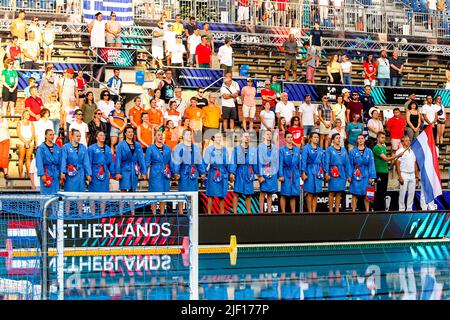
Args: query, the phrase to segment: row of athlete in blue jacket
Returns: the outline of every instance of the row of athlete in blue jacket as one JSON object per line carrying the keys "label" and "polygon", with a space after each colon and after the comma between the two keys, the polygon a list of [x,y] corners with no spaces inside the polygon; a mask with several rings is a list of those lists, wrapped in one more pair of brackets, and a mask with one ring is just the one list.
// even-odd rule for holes
{"label": "row of athlete in blue jacket", "polygon": [[[221,212],[223,212],[223,198],[227,195],[228,181],[234,182],[235,197],[233,203],[235,213],[237,204],[237,194],[245,194],[247,209],[250,213],[250,197],[254,192],[254,180],[257,176],[260,186],[260,211],[264,213],[263,206],[265,195],[280,192],[284,210],[286,197],[291,197],[291,211],[295,210],[295,197],[300,194],[300,177],[304,182],[304,189],[314,202],[314,195],[322,191],[322,181],[330,176],[328,187],[330,192],[345,191],[346,180],[351,180],[350,192],[363,196],[370,179],[376,179],[372,152],[368,148],[362,153],[355,149],[348,155],[344,147],[339,150],[334,148],[334,144],[325,151],[318,145],[318,135],[314,132],[310,137],[310,142],[302,150],[292,145],[292,137],[289,132],[286,137],[286,146],[279,148],[272,143],[272,133],[268,131],[264,133],[264,141],[256,148],[249,146],[250,136],[244,132],[241,144],[233,148],[230,162],[226,149],[222,144],[222,135],[218,134],[214,136],[214,145],[207,147],[203,158],[200,148],[192,142],[191,132],[187,129],[183,134],[183,140],[172,152],[168,146],[163,144],[163,134],[159,130],[155,136],[155,143],[148,148],[145,156],[139,143],[134,141],[134,129],[130,127],[124,131],[124,140],[117,145],[115,161],[110,149],[105,143],[105,134],[99,131],[96,136],[97,143],[87,148],[79,143],[81,136],[75,129],[72,134],[72,140],[60,148],[52,142],[55,134],[52,130],[47,130],[45,142],[38,147],[36,161],[42,194],[54,194],[58,192],[62,183],[65,191],[86,192],[85,180],[89,181],[88,192],[109,192],[109,176],[119,180],[120,191],[135,191],[139,178],[149,177],[148,191],[153,192],[169,192],[171,176],[179,181],[178,191],[198,191],[198,178],[206,181],[206,194],[209,198],[208,209],[210,213],[213,196],[221,198]],[[268,203],[267,212],[271,210],[271,196],[267,196]],[[356,171],[360,172],[357,179],[351,179]],[[340,137],[333,136],[333,142],[337,141]],[[315,211],[314,207],[307,207],[311,211]],[[278,191],[278,181],[282,182]]]}

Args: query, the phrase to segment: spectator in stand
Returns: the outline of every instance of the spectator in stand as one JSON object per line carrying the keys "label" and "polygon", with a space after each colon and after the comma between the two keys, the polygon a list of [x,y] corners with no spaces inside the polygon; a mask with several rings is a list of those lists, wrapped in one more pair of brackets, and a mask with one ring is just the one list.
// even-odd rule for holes
{"label": "spectator in stand", "polygon": [[96,143],[96,138],[97,132],[104,132],[106,137],[107,129],[106,123],[102,121],[102,117],[104,113],[100,109],[96,109],[94,113],[94,117],[92,121],[88,124],[89,134],[89,140],[88,144],[89,146]]}
{"label": "spectator in stand", "polygon": [[375,107],[368,111],[371,118],[367,123],[368,135],[367,145],[369,148],[373,148],[377,142],[377,135],[379,132],[383,132],[383,124],[379,119],[380,110]]}
{"label": "spectator in stand", "polygon": [[415,102],[416,98],[416,94],[415,93],[411,93],[408,98],[408,99],[404,104],[405,111],[407,109],[410,104],[410,103]]}
{"label": "spectator in stand", "polygon": [[299,113],[300,125],[302,128],[303,126],[304,134],[304,135],[307,140],[310,133],[311,133],[317,129],[317,125],[316,124],[318,119],[316,114],[317,112],[317,107],[311,103],[311,96],[309,95],[305,95],[305,102],[300,105],[298,115]]}
{"label": "spectator in stand", "polygon": [[190,106],[185,110],[184,117],[190,119],[190,127],[192,128],[193,132],[194,143],[202,145],[201,144],[202,134],[202,130],[204,114],[202,111],[202,109],[198,107],[197,103],[197,99],[193,96],[190,100]]}
{"label": "spectator in stand", "polygon": [[103,15],[100,11],[95,14],[95,19],[91,21],[88,27],[88,31],[90,34],[90,47],[95,49],[96,51],[96,48],[100,48],[105,47],[106,37],[106,31],[105,22],[103,19]]}
{"label": "spectator in stand", "polygon": [[371,88],[373,88],[369,85],[365,85],[364,90],[364,94],[361,98],[361,100],[363,112],[362,114],[363,116],[364,117],[359,120],[365,122],[369,117],[368,111],[374,107],[375,107],[375,101],[373,97],[371,95]]}
{"label": "spectator in stand", "polygon": [[137,129],[141,123],[141,115],[144,111],[144,110],[141,105],[141,98],[139,97],[135,97],[133,101],[134,102],[134,106],[128,111],[128,115],[130,123],[131,126],[135,129]]}
{"label": "spectator in stand", "polygon": [[437,0],[426,0],[426,7],[428,14],[428,30],[432,30],[433,25],[435,27],[436,20],[437,6]]}
{"label": "spectator in stand", "polygon": [[[77,105],[76,100],[75,98],[71,98],[68,105],[64,107],[63,108],[63,115],[64,123],[63,121],[65,131],[68,132],[69,129],[71,124],[76,120],[76,111],[79,109]],[[65,136],[68,137],[68,135]]]}
{"label": "spectator in stand", "polygon": [[388,59],[386,50],[382,50],[381,52],[381,56],[377,59],[376,64],[378,86],[390,86],[390,64]]}
{"label": "spectator in stand", "polygon": [[30,113],[30,121],[36,121],[40,118],[40,114],[42,107],[43,109],[43,104],[42,100],[37,94],[37,88],[38,87],[34,86],[30,88],[30,97],[28,97],[25,101],[25,109],[29,111]]}
{"label": "spectator in stand", "polygon": [[247,131],[246,123],[249,122],[249,131],[253,131],[253,123],[256,113],[256,89],[253,85],[253,81],[250,77],[247,80],[247,86],[243,87],[241,91],[242,106],[243,114],[243,125],[242,127],[244,131]]}
{"label": "spectator in stand", "polygon": [[361,115],[357,113],[353,113],[352,118],[352,122],[348,123],[346,127],[346,131],[348,139],[348,150],[349,152],[354,148],[357,146],[357,142],[358,136],[362,134],[364,129],[363,125],[359,120],[361,116]]}
{"label": "spectator in stand", "polygon": [[318,0],[318,6],[320,21],[322,25],[325,25],[328,20],[329,2],[328,0]]}
{"label": "spectator in stand", "polygon": [[390,70],[390,75],[391,81],[390,85],[393,87],[402,87],[403,70],[404,62],[403,58],[399,57],[399,49],[394,49],[393,53],[391,58],[389,58]]}
{"label": "spectator in stand", "polygon": [[153,126],[149,121],[149,115],[148,113],[144,111],[141,115],[142,119],[142,123],[138,126],[137,131],[137,139],[140,144],[141,144],[144,154],[145,154],[148,147],[153,143],[154,131]]}
{"label": "spectator in stand", "polygon": [[201,41],[196,47],[195,52],[196,64],[198,68],[211,68],[212,63],[211,61],[212,53],[210,45],[208,43],[208,39],[206,35],[202,35],[204,36],[201,36]]}
{"label": "spectator in stand", "polygon": [[24,92],[25,98],[31,97],[30,96],[30,88],[34,86],[37,86],[36,79],[33,77],[29,77],[27,81],[28,85],[24,90]]}
{"label": "spectator in stand", "polygon": [[169,146],[170,150],[174,150],[179,141],[178,129],[174,126],[174,122],[172,120],[168,120],[164,131],[163,134],[164,143]]}
{"label": "spectator in stand", "polygon": [[304,132],[304,128],[301,126],[300,119],[298,116],[294,116],[291,120],[290,126],[288,127],[288,131],[292,134],[293,138],[293,143],[295,147],[301,148],[303,145]]}
{"label": "spectator in stand", "polygon": [[170,70],[166,70],[165,73],[165,78],[161,81],[159,85],[159,89],[161,90],[161,96],[165,103],[167,104],[173,97],[174,99],[174,90],[176,85],[175,81],[172,77],[172,71]]}
{"label": "spectator in stand", "polygon": [[342,61],[341,66],[343,77],[343,84],[346,85],[351,85],[352,83],[352,77],[351,79],[352,73],[352,64],[349,60],[346,54],[342,56]]}
{"label": "spectator in stand", "polygon": [[293,33],[289,34],[288,38],[283,44],[282,50],[285,54],[285,81],[289,81],[289,76],[291,69],[293,73],[293,81],[297,81],[297,62],[296,58],[299,51],[298,47],[297,42]]}
{"label": "spectator in stand", "polygon": [[174,91],[175,97],[169,101],[169,105],[172,101],[175,101],[177,104],[177,109],[176,109],[180,114],[180,115],[183,119],[185,109],[187,108],[187,104],[186,103],[182,98],[182,90],[180,87],[176,87]]}
{"label": "spectator in stand", "polygon": [[168,65],[172,66],[177,68],[172,68],[173,73],[174,71],[176,81],[179,81],[180,69],[178,68],[184,65],[184,56],[186,53],[186,49],[183,43],[182,42],[182,37],[181,35],[177,35],[175,40],[175,44],[171,47],[168,48],[168,55],[167,59],[168,61]]}
{"label": "spectator in stand", "polygon": [[194,29],[194,33],[188,37],[187,43],[187,47],[189,52],[189,63],[190,67],[194,67],[196,64],[197,60],[196,53],[196,49],[198,45],[202,42],[201,37],[199,33],[199,28],[195,26]]}
{"label": "spectator in stand", "polygon": [[275,110],[276,102],[277,98],[276,93],[271,87],[271,82],[270,80],[266,80],[264,84],[264,89],[262,89],[260,93],[262,100],[262,105],[264,109],[264,106],[267,101],[268,102],[270,106],[270,108],[273,112]]}
{"label": "spectator in stand", "polygon": [[190,38],[188,37],[195,33],[194,32],[195,28],[197,28],[195,20],[195,18],[190,16],[189,21],[185,26],[184,30],[186,38]]}
{"label": "spectator in stand", "polygon": [[335,55],[332,55],[327,65],[327,75],[328,73],[330,83],[336,84],[340,84],[342,83],[343,75],[343,71],[340,63],[338,62],[339,58],[337,54],[333,54]]}
{"label": "spectator in stand", "polygon": [[277,134],[274,138],[274,142],[278,142],[278,146],[285,146],[286,144],[285,137],[288,130],[287,128],[288,124],[286,121],[287,120],[283,117],[281,117],[278,119]]}
{"label": "spectator in stand", "polygon": [[184,25],[181,19],[181,15],[179,14],[178,13],[175,17],[175,22],[173,24],[173,30],[177,35],[182,36],[183,34],[184,29]]}
{"label": "spectator in stand", "polygon": [[45,71],[40,83],[38,91],[40,96],[42,99],[45,105],[48,101],[51,95],[56,94],[57,94],[57,89],[55,83],[56,79],[55,78],[54,72],[53,70],[54,68],[53,64],[49,64],[45,67]]}
{"label": "spectator in stand", "polygon": [[408,105],[406,109],[406,122],[407,124],[406,131],[410,141],[414,141],[418,136],[420,133],[420,129],[422,125],[422,116],[415,101],[411,101]]}
{"label": "spectator in stand", "polygon": [[328,101],[328,97],[324,94],[322,98],[322,103],[318,107],[318,118],[320,123],[319,126],[320,141],[319,143],[322,148],[325,149],[330,145],[329,134],[331,130],[332,124],[335,120],[335,115]]}
{"label": "spectator in stand", "polygon": [[374,158],[375,164],[375,168],[377,177],[376,184],[377,182],[375,197],[374,206],[374,210],[382,212],[386,210],[385,203],[385,198],[387,194],[387,190],[389,175],[389,162],[396,159],[401,157],[404,154],[400,153],[387,158],[387,152],[385,142],[385,134],[382,130],[377,133],[377,142],[373,149]]}
{"label": "spectator in stand", "polygon": [[269,101],[268,103],[267,101],[263,103],[263,108],[264,108],[260,113],[260,119],[261,123],[260,132],[260,136],[264,136],[264,131],[273,131],[275,127],[275,114],[272,110]]}
{"label": "spectator in stand", "polygon": [[347,120],[348,116],[348,113],[346,107],[343,103],[343,97],[340,95],[338,95],[337,98],[337,102],[333,105],[332,106],[332,111],[333,111],[335,115],[335,119],[339,119],[341,120],[341,124],[345,132],[345,129],[346,123],[351,122]]}
{"label": "spectator in stand", "polygon": [[35,37],[34,32],[30,31],[26,34],[28,35],[28,39],[22,46],[24,58],[24,69],[32,70],[39,69],[39,65],[38,61],[40,56],[40,49],[39,44],[34,41]]}
{"label": "spectator in stand", "polygon": [[346,121],[348,122],[352,121],[353,117],[353,114],[357,113],[358,114],[359,114],[361,118],[363,115],[363,111],[364,107],[362,102],[359,101],[359,94],[357,91],[353,91],[352,95],[352,99],[348,102],[347,106],[348,106],[346,114]]}
{"label": "spectator in stand", "polygon": [[203,87],[199,87],[197,90],[197,94],[195,97],[197,101],[197,107],[201,108],[201,109],[209,104],[209,102],[207,98],[206,98],[204,94],[205,92]]}
{"label": "spectator in stand", "polygon": [[[168,24],[168,30],[164,30],[164,35],[163,39],[164,43],[164,52],[167,59],[169,54],[169,49],[173,47],[174,46],[176,42],[176,38],[177,34],[173,31],[173,24]],[[167,60],[167,64],[169,64],[169,60]]]}
{"label": "spectator in stand", "polygon": [[86,93],[85,98],[86,96],[85,101],[81,108],[83,115],[83,119],[86,123],[90,123],[94,118],[94,114],[97,107],[96,102],[95,104],[94,96],[93,92],[90,91]]}
{"label": "spectator in stand", "polygon": [[118,101],[121,97],[120,98],[121,94],[123,85],[123,81],[120,77],[120,69],[116,68],[114,68],[113,72],[113,76],[108,80],[107,85],[109,89],[110,93],[110,98],[114,103]]}
{"label": "spectator in stand", "polygon": [[406,123],[405,119],[400,116],[401,113],[399,108],[394,108],[393,113],[394,111],[394,117],[391,118],[387,121],[386,126],[386,131],[390,133],[390,138],[392,150],[395,152],[399,149],[401,140],[405,134],[406,124]]}
{"label": "spectator in stand", "polygon": [[18,38],[18,45],[20,46],[25,42],[26,28],[25,15],[26,15],[24,10],[20,10],[18,13],[18,17],[11,22],[10,28],[10,32],[13,37],[15,37],[14,36]]}
{"label": "spectator in stand", "polygon": [[53,130],[53,123],[49,120],[50,112],[48,109],[44,108],[40,111],[40,116],[39,120],[38,120],[33,123],[35,132],[35,146],[38,146],[45,142],[45,134],[46,130]]}
{"label": "spectator in stand", "polygon": [[239,86],[233,85],[233,80],[230,78],[225,78],[220,92],[222,99],[222,105],[223,125],[223,129],[226,131],[228,128],[228,120],[230,123],[230,129],[234,131],[234,121],[237,116],[236,100],[239,94]]}
{"label": "spectator in stand", "polygon": [[163,112],[166,110],[166,105],[164,100],[162,99],[161,98],[161,91],[160,89],[156,89],[154,92],[154,99],[156,102],[157,109]]}
{"label": "spectator in stand", "polygon": [[281,95],[281,101],[277,103],[275,110],[275,112],[277,116],[277,118],[283,117],[285,118],[287,123],[289,123],[290,122],[292,117],[296,115],[296,109],[293,103],[288,101],[288,94],[284,91]]}
{"label": "spectator in stand", "polygon": [[114,150],[115,145],[123,140],[123,133],[125,129],[128,125],[128,121],[124,111],[122,109],[122,104],[119,100],[115,104],[115,108],[109,115],[111,126],[110,136],[111,138],[111,146]]}
{"label": "spectator in stand", "polygon": [[72,135],[74,131],[72,130],[77,130],[79,131],[81,135],[81,139],[79,143],[84,145],[87,146],[87,136],[89,132],[89,130],[88,126],[83,120],[83,113],[81,109],[77,109],[75,112],[75,121],[72,122],[69,128],[69,140],[72,140]]}
{"label": "spectator in stand", "polygon": [[450,90],[450,61],[447,65],[447,67],[445,71],[446,81],[445,89],[448,90]]}
{"label": "spectator in stand", "polygon": [[85,100],[85,96],[87,89],[88,83],[84,77],[82,69],[77,72],[77,77],[75,78],[77,94],[78,94],[78,106],[81,108],[83,105]]}
{"label": "spectator in stand", "polygon": [[369,53],[367,57],[367,60],[363,62],[364,78],[364,84],[365,86],[370,85],[368,86],[374,87],[375,85],[376,74],[377,70],[376,68],[376,64],[373,60],[373,54]]}
{"label": "spectator in stand", "polygon": [[[410,140],[408,136],[403,136],[401,139],[401,148],[395,153],[403,155],[396,159],[396,169],[400,185],[399,204],[399,211],[412,211],[416,186],[419,181],[419,172],[414,152],[410,148]],[[408,195],[406,205],[405,207],[405,197],[407,191]]]}
{"label": "spectator in stand", "polygon": [[70,99],[74,98],[78,99],[78,93],[76,81],[73,79],[74,71],[72,68],[68,68],[64,73],[63,77],[61,77],[58,81],[58,92],[59,100],[61,103],[61,105],[64,109],[69,103]]}
{"label": "spectator in stand", "polygon": [[205,22],[202,24],[203,30],[200,31],[200,35],[203,36],[207,36],[208,44],[210,47],[212,52],[214,53],[214,42],[211,31],[209,31],[209,23],[207,22]]}
{"label": "spectator in stand", "polygon": [[141,95],[142,99],[142,107],[146,110],[150,108],[150,101],[154,99],[155,94],[155,90],[160,90],[156,87],[155,89],[148,89],[147,93],[144,93]]}
{"label": "spectator in stand", "polygon": [[436,144],[438,145],[443,144],[443,137],[446,125],[446,111],[444,105],[442,104],[442,100],[441,96],[437,96],[435,99],[435,105],[439,107],[439,109],[437,113],[438,115],[437,133],[437,137]]}
{"label": "spectator in stand", "polygon": [[180,113],[176,110],[177,106],[175,101],[173,101],[169,104],[169,108],[164,112],[164,126],[168,127],[167,126],[168,121],[172,121],[173,125],[174,128],[179,126],[180,124],[181,126],[181,118]]}
{"label": "spectator in stand", "polygon": [[19,178],[23,178],[23,165],[25,161],[26,170],[28,175],[30,174],[30,165],[34,149],[35,135],[34,123],[30,121],[30,115],[29,111],[25,110],[22,114],[21,120],[17,124],[17,135],[20,141],[17,145],[19,153],[18,170],[19,174]]}
{"label": "spectator in stand", "polygon": [[250,0],[238,0],[237,2],[238,6],[237,15],[237,22],[240,23],[245,23],[247,26],[250,20]]}
{"label": "spectator in stand", "polygon": [[[101,121],[106,124],[106,129],[105,133],[107,138],[106,143],[108,145],[110,145],[110,138],[109,133],[110,135],[111,126],[110,121],[108,116],[114,108],[114,102],[110,100],[110,95],[108,91],[109,90],[103,90],[100,95],[100,99],[98,103],[97,104],[98,109],[102,110],[102,114]],[[94,143],[96,143],[96,141],[94,138]]]}
{"label": "spectator in stand", "polygon": [[309,42],[313,48],[312,48],[316,53],[316,58],[315,65],[319,66],[319,61],[322,50],[321,46],[321,42],[323,34],[322,30],[320,30],[320,22],[315,20],[314,27],[310,32],[310,42]]}
{"label": "spectator in stand", "polygon": [[336,118],[334,122],[334,126],[332,130],[330,132],[328,136],[328,139],[329,137],[330,141],[333,141],[332,137],[336,134],[339,134],[340,136],[340,145],[341,147],[345,147],[345,141],[347,138],[345,127],[342,126],[342,122],[341,119],[337,118]]}
{"label": "spectator in stand", "polygon": [[162,21],[158,21],[157,26],[153,29],[152,36],[152,67],[156,69],[156,62],[158,63],[158,67],[161,68],[163,67],[162,61],[164,57],[164,49],[163,45],[164,37],[163,23]]}
{"label": "spectator in stand", "polygon": [[158,110],[157,102],[154,98],[150,103],[150,109],[145,110],[148,113],[149,117],[149,122],[154,130],[158,130],[163,124],[164,116],[163,117],[163,113],[159,108]]}
{"label": "spectator in stand", "polygon": [[40,48],[42,41],[42,32],[40,27],[38,23],[39,21],[40,20],[36,17],[34,18],[33,18],[31,23],[28,27],[27,32],[33,31],[31,32],[33,32],[35,36],[33,40],[35,42],[39,45]]}
{"label": "spectator in stand", "polygon": [[47,21],[45,25],[45,27],[44,31],[42,35],[42,46],[44,50],[44,61],[52,61],[52,54],[54,46],[54,42],[56,38],[55,33],[52,27],[52,23],[51,21]]}
{"label": "spectator in stand", "polygon": [[271,75],[270,80],[270,88],[275,91],[277,100],[279,100],[280,97],[283,90],[282,91],[282,86],[280,81],[278,81],[278,76],[276,75]]}
{"label": "spectator in stand", "polygon": [[[220,107],[217,106],[215,102],[216,98],[216,94],[212,93],[207,97],[209,98],[208,105],[206,106],[202,109],[203,113],[203,123],[204,137],[208,130],[216,131],[219,129],[220,125],[221,111]],[[209,135],[212,136],[212,134]]]}
{"label": "spectator in stand", "polygon": [[9,125],[7,119],[3,117],[3,114],[0,110],[0,170],[2,170],[4,174],[4,179],[8,179],[9,178],[8,174],[9,160],[10,144]]}
{"label": "spectator in stand", "polygon": [[317,53],[317,46],[310,46],[308,42],[304,44],[305,49],[307,50],[306,54],[306,58],[302,61],[302,63],[306,62],[307,63],[306,68],[306,79],[307,83],[311,84],[315,84],[315,76],[316,68],[319,64],[319,59]]}
{"label": "spectator in stand", "polygon": [[120,24],[116,19],[116,13],[111,11],[110,16],[110,21],[107,22],[105,26],[106,38],[106,42],[108,47],[121,47],[122,45],[120,34],[122,32],[122,28]]}
{"label": "spectator in stand", "polygon": [[44,103],[44,107],[50,111],[50,115],[49,119],[53,124],[53,131],[59,133],[62,115],[61,109],[61,105],[57,99],[57,95],[56,93],[52,93],[46,103]]}
{"label": "spectator in stand", "polygon": [[437,138],[437,126],[438,112],[440,109],[437,105],[433,104],[433,99],[431,95],[427,95],[426,97],[425,104],[423,105],[421,110],[422,116],[424,123],[424,130],[427,126],[431,126],[433,129],[433,133],[435,141]]}
{"label": "spectator in stand", "polygon": [[3,99],[2,110],[4,115],[8,115],[8,111],[11,116],[15,116],[15,106],[17,98],[18,78],[18,74],[14,67],[14,61],[11,59],[6,59],[4,66],[5,69],[1,72],[3,85],[2,94],[2,101]]}
{"label": "spectator in stand", "polygon": [[233,59],[233,49],[231,46],[232,42],[231,38],[226,37],[228,38],[225,38],[224,45],[221,46],[218,51],[217,56],[219,60],[220,66],[220,68],[224,70],[224,74],[228,73],[232,73]]}
{"label": "spectator in stand", "polygon": [[8,58],[13,60],[14,61],[15,69],[20,68],[21,61],[23,61],[23,57],[21,48],[18,44],[18,37],[13,35],[12,42],[6,49],[6,54]]}

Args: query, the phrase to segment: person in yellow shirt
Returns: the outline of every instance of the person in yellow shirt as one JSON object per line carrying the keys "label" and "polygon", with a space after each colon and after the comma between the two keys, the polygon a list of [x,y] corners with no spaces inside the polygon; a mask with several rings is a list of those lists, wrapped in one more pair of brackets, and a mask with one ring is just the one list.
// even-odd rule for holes
{"label": "person in yellow shirt", "polygon": [[216,99],[216,95],[213,93],[211,93],[208,98],[208,105],[202,108],[203,114],[203,131],[204,149],[209,145],[209,141],[212,136],[219,131],[221,114],[221,109],[215,103]]}
{"label": "person in yellow shirt", "polygon": [[186,118],[190,119],[190,126],[192,129],[194,133],[194,143],[200,143],[201,141],[202,133],[203,117],[203,111],[197,105],[197,100],[194,96],[190,100],[190,105],[187,109],[186,107],[184,114],[184,118]]}
{"label": "person in yellow shirt", "polygon": [[178,13],[175,17],[175,21],[172,25],[173,27],[173,31],[178,35],[182,35],[184,28],[184,27],[183,23],[181,19],[181,15],[179,14]]}

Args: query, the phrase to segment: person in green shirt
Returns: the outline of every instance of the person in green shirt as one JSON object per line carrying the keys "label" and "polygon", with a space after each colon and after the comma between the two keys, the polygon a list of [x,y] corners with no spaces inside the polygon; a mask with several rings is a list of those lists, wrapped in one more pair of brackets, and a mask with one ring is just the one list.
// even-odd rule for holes
{"label": "person in green shirt", "polygon": [[8,115],[8,109],[11,116],[15,115],[14,109],[17,98],[18,77],[18,73],[14,68],[14,61],[11,59],[7,59],[4,64],[4,69],[1,74],[2,74],[3,87],[2,92],[3,106],[2,110],[4,115]]}
{"label": "person in green shirt", "polygon": [[356,145],[357,147],[357,139],[358,135],[362,134],[364,128],[362,123],[359,122],[360,114],[355,113],[354,115],[353,113],[353,121],[346,126],[345,130],[347,131],[348,143],[348,149],[349,153]]}
{"label": "person in green shirt", "polygon": [[277,75],[273,75],[271,76],[271,80],[270,89],[272,89],[276,94],[277,99],[278,101],[280,97],[282,92],[282,87],[280,82],[278,82],[278,78]]}
{"label": "person in green shirt", "polygon": [[403,155],[403,152],[399,154],[388,157],[386,148],[385,141],[386,134],[382,131],[377,133],[377,144],[373,148],[375,167],[377,178],[376,182],[377,184],[375,196],[374,207],[374,211],[385,211],[385,196],[387,192],[387,188],[389,175],[389,161],[395,160]]}

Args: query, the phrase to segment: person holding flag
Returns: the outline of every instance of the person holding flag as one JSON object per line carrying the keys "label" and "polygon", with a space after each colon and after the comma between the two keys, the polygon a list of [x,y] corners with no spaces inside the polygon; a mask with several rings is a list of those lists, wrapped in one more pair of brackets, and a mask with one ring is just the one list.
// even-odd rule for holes
{"label": "person holding flag", "polygon": [[[396,160],[396,169],[400,185],[399,204],[399,211],[412,211],[412,206],[413,206],[416,184],[419,180],[419,173],[418,168],[416,164],[416,158],[413,152],[410,147],[410,137],[406,135],[401,138],[401,148],[397,150],[397,154],[403,153],[401,157]],[[407,201],[405,207],[405,198],[407,192],[408,194]]]}
{"label": "person holding flag", "polygon": [[[324,162],[325,180],[328,181],[329,201],[329,212],[331,213],[335,212],[338,213],[340,209],[342,195],[346,188],[347,181],[351,182],[350,165],[347,150],[343,147],[341,147],[341,135],[338,133],[334,133],[331,138],[332,145],[326,149]],[[335,205],[335,210],[333,210],[333,205]]]}
{"label": "person holding flag", "polygon": [[286,212],[286,198],[290,197],[290,208],[292,213],[296,213],[296,197],[298,197],[300,193],[300,178],[301,156],[300,149],[293,145],[293,134],[290,132],[286,132],[285,137],[286,145],[280,148],[279,155],[279,176],[278,180],[281,182],[280,199],[280,205],[282,214]]}
{"label": "person holding flag", "polygon": [[[159,129],[155,134],[155,141],[147,149],[145,159],[149,179],[148,184],[148,192],[170,192],[170,181],[173,169],[171,148],[164,144],[163,143],[163,132]],[[165,213],[165,203],[160,201],[160,212]],[[156,214],[156,204],[152,204],[152,208],[153,214]]]}
{"label": "person holding flag", "polygon": [[[258,169],[260,188],[259,205],[260,213],[264,212],[271,213],[272,201],[272,194],[278,192],[278,180],[277,182],[279,163],[279,151],[276,145],[272,143],[272,131],[264,131],[263,142],[258,145]],[[264,210],[264,200],[267,194],[267,211]]]}
{"label": "person holding flag", "polygon": [[218,197],[220,201],[220,213],[224,214],[224,200],[227,194],[229,176],[228,167],[228,156],[226,148],[222,144],[222,134],[218,131],[212,138],[214,144],[206,148],[204,156],[204,165],[207,171],[206,190],[206,194],[208,198],[207,205],[207,213],[211,215],[212,203],[214,197]]}
{"label": "person holding flag", "polygon": [[356,147],[351,150],[349,154],[350,170],[352,179],[350,183],[349,191],[352,195],[352,211],[355,212],[358,204],[358,200],[362,197],[364,197],[365,209],[368,213],[370,204],[375,199],[367,193],[368,188],[372,188],[375,180],[377,178],[375,169],[374,156],[372,150],[365,145],[365,135],[361,134],[357,137]]}
{"label": "person holding flag", "polygon": [[257,149],[249,145],[250,141],[250,134],[247,132],[243,132],[241,144],[233,148],[232,152],[231,161],[228,169],[230,173],[229,181],[234,182],[233,205],[233,213],[236,214],[237,210],[239,195],[241,194],[245,197],[245,201],[247,213],[251,213],[251,197],[254,193],[254,180],[257,173]]}
{"label": "person holding flag", "polygon": [[319,145],[319,134],[316,132],[311,132],[309,136],[309,143],[302,149],[301,162],[302,181],[304,181],[303,190],[307,193],[306,198],[308,212],[312,213],[316,212],[317,206],[317,194],[322,191],[322,184],[324,177],[323,163],[324,159],[324,151]]}
{"label": "person holding flag", "polygon": [[61,170],[61,155],[62,153],[60,147],[53,143],[54,137],[54,133],[52,129],[47,129],[45,132],[45,142],[40,145],[37,150],[36,157],[36,161],[37,173],[40,178],[40,194],[48,195],[51,194],[55,194],[59,191],[60,187],[59,179]]}

